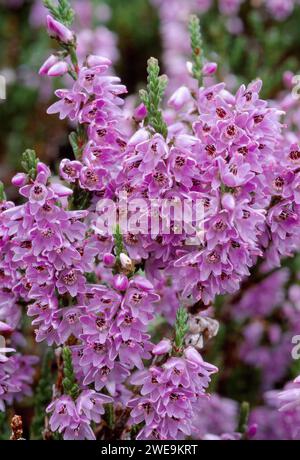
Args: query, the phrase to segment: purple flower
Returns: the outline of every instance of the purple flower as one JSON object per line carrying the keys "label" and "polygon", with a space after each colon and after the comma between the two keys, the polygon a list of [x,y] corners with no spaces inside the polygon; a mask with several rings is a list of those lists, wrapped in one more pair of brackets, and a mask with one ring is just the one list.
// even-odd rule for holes
{"label": "purple flower", "polygon": [[60,294],[64,294],[68,292],[72,297],[76,297],[78,293],[83,293],[85,289],[85,279],[80,271],[73,268],[63,270],[60,274],[59,278],[56,284],[58,290]]}
{"label": "purple flower", "polygon": [[99,423],[101,420],[101,415],[105,414],[104,404],[112,403],[114,401],[111,397],[101,394],[99,394],[92,390],[84,390],[79,396],[76,401],[76,405],[78,413],[86,416],[88,420],[94,421],[95,423]]}
{"label": "purple flower", "polygon": [[49,35],[54,38],[64,43],[69,44],[73,42],[74,40],[74,33],[61,23],[52,18],[49,14],[47,17],[47,27]]}
{"label": "purple flower", "polygon": [[75,404],[71,397],[67,395],[64,395],[50,403],[46,409],[46,412],[52,414],[49,421],[50,426],[52,431],[54,432],[58,430],[61,434],[67,427],[75,425],[80,422],[80,418]]}

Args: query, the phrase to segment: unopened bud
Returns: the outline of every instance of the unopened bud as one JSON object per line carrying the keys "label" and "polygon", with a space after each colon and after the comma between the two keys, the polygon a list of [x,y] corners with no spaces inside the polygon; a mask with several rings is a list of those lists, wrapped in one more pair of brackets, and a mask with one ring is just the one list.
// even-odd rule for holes
{"label": "unopened bud", "polygon": [[116,258],[113,254],[109,253],[105,253],[103,257],[103,262],[105,266],[109,267],[113,267],[116,261]]}
{"label": "unopened bud", "polygon": [[158,344],[153,347],[152,352],[155,355],[162,355],[167,353],[172,349],[172,345],[170,340],[168,339],[162,339]]}
{"label": "unopened bud", "polygon": [[73,42],[75,37],[74,38],[74,33],[61,23],[52,18],[49,14],[47,17],[47,27],[49,35],[54,38],[64,43],[69,44]]}
{"label": "unopened bud", "polygon": [[67,63],[64,61],[59,61],[51,67],[48,71],[48,76],[52,77],[56,77],[65,75],[68,71],[69,67]]}
{"label": "unopened bud", "polygon": [[131,259],[124,253],[121,253],[120,256],[120,260],[122,267],[128,271],[132,271],[133,269],[133,263]]}
{"label": "unopened bud", "polygon": [[125,291],[127,288],[129,283],[128,279],[125,275],[119,274],[117,275],[115,275],[113,279],[113,285],[115,289],[121,291]]}
{"label": "unopened bud", "polygon": [[17,187],[21,187],[25,185],[27,182],[27,175],[24,173],[17,173],[12,179],[12,184]]}

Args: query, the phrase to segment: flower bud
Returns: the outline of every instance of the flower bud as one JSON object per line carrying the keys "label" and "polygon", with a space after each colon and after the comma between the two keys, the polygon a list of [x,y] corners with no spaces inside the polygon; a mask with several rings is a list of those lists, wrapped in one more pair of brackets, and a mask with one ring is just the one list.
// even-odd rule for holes
{"label": "flower bud", "polygon": [[254,423],[252,424],[248,427],[247,434],[247,438],[252,438],[256,435],[258,426],[258,425]]}
{"label": "flower bud", "polygon": [[171,341],[168,339],[162,339],[158,344],[153,347],[152,352],[155,355],[162,355],[168,353],[172,348]]}
{"label": "flower bud", "polygon": [[115,289],[121,291],[125,291],[127,288],[129,283],[128,279],[125,275],[119,274],[117,275],[115,275],[113,279],[113,285]]}
{"label": "flower bud", "polygon": [[56,64],[59,60],[58,56],[56,56],[52,54],[44,63],[41,67],[39,71],[39,75],[47,75],[50,68]]}
{"label": "flower bud", "polygon": [[216,72],[217,68],[217,64],[214,62],[209,62],[205,64],[204,63],[203,70],[203,75],[206,76],[212,75]]}
{"label": "flower bud", "polygon": [[124,253],[121,253],[120,256],[120,261],[123,268],[129,271],[132,271],[133,267],[133,263],[131,259]]}
{"label": "flower bud", "polygon": [[88,67],[105,66],[109,67],[112,63],[111,60],[105,57],[96,55],[89,55],[87,58],[87,63]]}
{"label": "flower bud", "polygon": [[48,76],[52,77],[56,77],[65,75],[68,71],[68,64],[64,61],[59,61],[51,67],[48,71]]}
{"label": "flower bud", "polygon": [[222,198],[222,204],[223,208],[229,211],[232,211],[235,207],[235,200],[232,194],[228,193],[225,193]]}
{"label": "flower bud", "polygon": [[0,322],[0,331],[1,333],[8,332],[12,332],[13,330],[13,328],[7,324],[1,321]]}
{"label": "flower bud", "polygon": [[103,257],[103,262],[105,266],[110,267],[114,266],[116,259],[114,255],[110,253],[105,253]]}
{"label": "flower bud", "polygon": [[42,173],[48,178],[51,174],[50,170],[48,166],[41,162],[38,162],[37,166],[36,170],[37,168],[37,174]]}
{"label": "flower bud", "polygon": [[142,121],[147,115],[147,109],[143,103],[141,103],[134,111],[134,113],[133,118],[138,122]]}
{"label": "flower bud", "polygon": [[17,187],[21,187],[25,185],[27,182],[27,175],[24,173],[17,173],[12,179],[12,184]]}
{"label": "flower bud", "polygon": [[72,192],[71,188],[67,187],[62,184],[58,182],[52,182],[51,184],[51,188],[55,193],[57,196],[62,197],[67,197],[73,194],[73,190]]}
{"label": "flower bud", "polygon": [[143,129],[140,129],[136,132],[133,135],[129,140],[128,143],[128,145],[136,145],[140,143],[141,142],[148,140],[150,136],[149,137],[149,133],[146,129],[142,128]]}
{"label": "flower bud", "polygon": [[74,33],[61,23],[52,18],[49,14],[47,17],[47,27],[49,35],[54,38],[64,43],[69,44],[73,42],[75,38]]}
{"label": "flower bud", "polygon": [[293,80],[294,76],[293,72],[289,71],[285,71],[283,75],[283,82],[285,86],[289,89],[292,88],[293,84]]}
{"label": "flower bud", "polygon": [[190,99],[191,101],[191,96],[190,92],[187,87],[183,86],[176,90],[170,98],[168,102],[168,105],[176,110],[178,110],[182,108]]}

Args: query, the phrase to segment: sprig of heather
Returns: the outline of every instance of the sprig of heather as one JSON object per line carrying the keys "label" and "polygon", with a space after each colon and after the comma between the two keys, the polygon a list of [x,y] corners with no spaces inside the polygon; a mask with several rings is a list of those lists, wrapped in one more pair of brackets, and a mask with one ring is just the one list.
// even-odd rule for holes
{"label": "sprig of heather", "polygon": [[184,344],[184,340],[189,328],[188,325],[188,315],[186,309],[182,307],[178,309],[176,317],[175,330],[175,352],[179,354],[182,350]]}
{"label": "sprig of heather", "polygon": [[6,199],[6,195],[4,185],[1,180],[0,182],[0,202],[5,201]]}
{"label": "sprig of heather", "polygon": [[204,61],[203,44],[201,32],[200,21],[196,15],[191,15],[189,23],[189,28],[191,45],[192,53],[192,75],[198,82],[199,87],[201,87],[203,83],[203,69]]}
{"label": "sprig of heather", "polygon": [[64,375],[63,383],[64,393],[72,397],[72,399],[76,399],[78,397],[79,391],[79,386],[78,386],[74,372],[72,361],[72,354],[69,348],[70,347],[64,347],[62,353],[63,361],[64,365],[63,369]]}
{"label": "sprig of heather", "polygon": [[37,172],[37,167],[39,160],[36,155],[35,151],[30,149],[26,149],[24,153],[22,155],[22,159],[21,164],[24,170],[30,179],[34,180],[36,178]]}
{"label": "sprig of heather", "polygon": [[167,84],[168,80],[165,75],[159,75],[160,71],[158,60],[152,57],[148,60],[147,71],[148,75],[147,80],[147,90],[140,90],[140,96],[142,101],[147,109],[147,121],[152,128],[153,128],[155,132],[162,134],[165,139],[168,133],[167,126],[163,118],[162,112],[160,107]]}
{"label": "sprig of heather", "polygon": [[244,436],[248,428],[248,424],[250,411],[250,406],[248,402],[246,401],[245,401],[241,403],[240,409],[239,420],[237,430],[237,432],[241,433]]}
{"label": "sprig of heather", "polygon": [[44,5],[55,19],[68,27],[70,27],[73,23],[75,15],[75,13],[71,6],[69,1],[67,0],[58,0],[58,2],[56,6],[54,5],[52,0],[43,0]]}

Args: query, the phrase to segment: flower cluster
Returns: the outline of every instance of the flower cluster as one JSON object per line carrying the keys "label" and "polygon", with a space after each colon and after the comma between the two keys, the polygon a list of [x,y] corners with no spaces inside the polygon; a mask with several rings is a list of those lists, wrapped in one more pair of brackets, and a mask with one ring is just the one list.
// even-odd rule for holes
{"label": "flower cluster", "polygon": [[[52,399],[43,403],[50,418],[43,432],[51,439],[56,435],[65,439],[100,439],[107,434],[124,438],[175,440],[193,437],[204,439],[247,439],[255,434],[256,426],[247,424],[248,403],[242,404],[239,424],[236,405],[232,400],[206,395],[212,376],[218,369],[204,360],[199,352],[219,331],[212,305],[219,294],[235,294],[253,270],[264,275],[298,250],[300,241],[300,188],[299,147],[295,137],[288,133],[282,121],[283,112],[259,97],[262,84],[258,79],[230,94],[224,83],[212,84],[202,79],[216,72],[216,64],[203,59],[198,19],[192,19],[190,26],[192,54],[186,86],[180,86],[170,97],[165,112],[161,107],[167,79],[160,75],[157,61],[152,58],[148,61],[147,89],[141,91],[142,104],[130,116],[121,96],[127,92],[118,77],[110,76],[111,60],[93,53],[84,56],[71,25],[74,14],[67,0],[61,0],[56,7],[50,3],[47,27],[50,35],[62,49],[49,57],[40,69],[40,75],[72,77],[70,85],[55,92],[58,99],[47,111],[69,121],[73,129],[69,138],[75,158],[64,158],[59,165],[59,178],[52,177],[49,168],[37,159],[34,151],[27,150],[23,156],[24,172],[12,178],[23,200],[19,206],[2,199],[0,218],[0,319],[3,332],[9,336],[8,348],[0,349],[0,408],[30,393],[35,358],[18,354],[7,357],[23,341],[21,325],[22,307],[32,320],[36,341],[56,347],[56,381],[52,389]],[[296,284],[285,286],[289,271],[283,269],[268,276],[237,299],[232,298],[223,317],[242,322],[244,343],[233,358],[264,369],[264,382],[268,389],[287,373],[288,343],[299,328],[295,308],[300,296]],[[125,196],[127,200],[127,223],[136,224],[125,229],[118,223],[110,234],[102,231],[99,218],[107,207],[116,205],[118,217],[124,217],[119,201]],[[298,414],[299,380],[277,397],[286,404],[281,408]],[[236,14],[242,1],[223,1],[219,5],[224,14]],[[272,320],[282,302],[281,320],[289,330],[273,325]],[[175,12],[164,2],[159,2],[166,16]],[[185,10],[175,1],[184,19],[190,11],[188,1]],[[216,412],[226,419],[218,425],[213,418]],[[210,2],[195,2],[192,7],[208,7]],[[201,205],[201,216],[194,212],[194,202]],[[177,211],[186,205],[184,220]],[[272,345],[264,349],[266,340]]]}
{"label": "flower cluster", "polygon": [[64,395],[52,402],[47,408],[47,412],[52,414],[49,421],[52,432],[58,431],[59,433],[63,433],[64,440],[83,440],[85,439],[92,440],[96,439],[94,433],[90,426],[91,422],[99,423],[104,412],[105,411],[103,405],[112,402],[112,398],[103,394],[99,394],[92,390],[83,390],[75,402],[69,395]]}
{"label": "flower cluster", "polygon": [[[192,347],[186,348],[182,357],[172,357],[160,366],[154,365],[147,370],[136,373],[131,379],[132,385],[141,385],[141,396],[131,400],[128,404],[132,409],[131,415],[132,423],[137,424],[145,421],[145,425],[136,439],[183,439],[192,434],[192,419],[194,412],[193,407],[197,401],[205,396],[204,392],[210,381],[210,375],[217,371],[216,367],[204,362],[200,354]],[[153,351],[161,355],[161,348],[159,343]]]}

